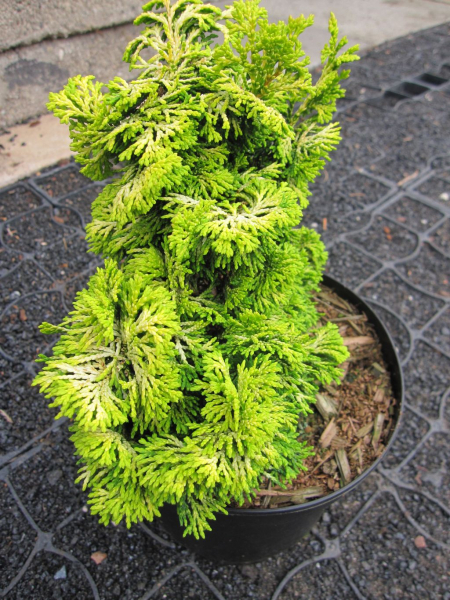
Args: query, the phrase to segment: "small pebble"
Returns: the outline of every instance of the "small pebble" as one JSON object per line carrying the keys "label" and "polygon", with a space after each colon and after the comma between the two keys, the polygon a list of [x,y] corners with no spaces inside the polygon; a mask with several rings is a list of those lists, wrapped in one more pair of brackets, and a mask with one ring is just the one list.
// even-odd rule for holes
{"label": "small pebble", "polygon": [[337,536],[339,533],[339,531],[336,525],[332,525],[330,528],[330,534],[333,536]]}
{"label": "small pebble", "polygon": [[420,535],[414,539],[414,543],[417,548],[419,549],[423,549],[427,547],[426,541],[424,537]]}
{"label": "small pebble", "polygon": [[244,565],[241,569],[242,574],[252,582],[255,582],[258,577],[259,573],[257,568],[253,565]]}
{"label": "small pebble", "polygon": [[450,198],[450,196],[448,192],[443,192],[445,193],[440,194],[439,199],[443,200],[444,201],[448,201]]}
{"label": "small pebble", "polygon": [[54,578],[55,580],[66,579],[67,575],[65,566],[61,567],[54,576]]}
{"label": "small pebble", "polygon": [[63,474],[62,470],[58,469],[54,469],[47,474],[47,479],[50,485],[55,485],[59,479],[60,479]]}

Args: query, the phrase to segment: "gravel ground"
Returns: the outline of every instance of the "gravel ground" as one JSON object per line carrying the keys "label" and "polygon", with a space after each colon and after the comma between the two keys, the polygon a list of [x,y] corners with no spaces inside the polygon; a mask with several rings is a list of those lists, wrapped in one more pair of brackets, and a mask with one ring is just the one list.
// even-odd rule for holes
{"label": "gravel ground", "polygon": [[[103,527],[87,512],[85,495],[74,482],[76,467],[65,421],[52,421],[56,413],[30,384],[37,367],[33,359],[53,343],[36,329],[41,320],[58,321],[70,308],[75,292],[83,287],[100,260],[86,252],[83,227],[89,220],[90,205],[101,187],[84,178],[73,163],[61,164],[0,192],[0,440],[0,596],[21,599],[163,599],[290,600],[295,598],[358,599],[432,598],[449,600],[450,448],[449,432],[450,358],[450,28],[445,25],[385,44],[366,54],[354,67],[347,98],[338,105],[344,140],[324,174],[316,181],[304,222],[321,233],[330,251],[329,272],[366,297],[390,329],[403,363],[406,387],[406,408],[400,434],[381,467],[356,490],[330,507],[312,533],[290,550],[256,565],[218,566],[173,545],[159,525]],[[438,87],[432,86],[427,72],[447,79]],[[90,556],[95,552],[104,552],[107,558],[97,565]]]}

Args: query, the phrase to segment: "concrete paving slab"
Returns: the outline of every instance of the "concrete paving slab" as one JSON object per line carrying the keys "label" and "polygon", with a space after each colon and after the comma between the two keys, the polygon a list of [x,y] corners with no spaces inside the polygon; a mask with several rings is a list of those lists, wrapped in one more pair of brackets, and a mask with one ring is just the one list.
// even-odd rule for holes
{"label": "concrete paving slab", "polygon": [[52,115],[46,114],[29,123],[18,125],[12,128],[0,136],[0,187],[10,185],[16,181],[57,162],[62,159],[69,158],[72,154],[69,147],[70,142],[68,130],[68,126],[62,125]]}
{"label": "concrete paving slab", "polygon": [[130,77],[128,65],[122,61],[123,52],[128,42],[136,36],[140,29],[131,24],[65,39],[49,40],[30,46],[23,47],[0,54],[0,127],[7,127],[46,112],[49,91],[58,91],[64,86],[70,76],[94,74],[100,81],[107,81],[115,76]]}
{"label": "concrete paving slab", "polygon": [[101,29],[131,22],[139,12],[143,3],[143,0],[97,0],[93,2],[89,0],[40,0],[39,5],[39,10],[36,10],[36,3],[19,0],[1,1],[0,2],[0,51],[31,44],[50,38],[64,38],[72,35]]}
{"label": "concrete paving slab", "polygon": [[373,47],[385,42],[450,20],[450,0],[317,0],[313,2],[306,0],[263,0],[262,4],[267,8],[271,19],[275,21],[286,18],[290,15],[307,14],[313,13],[315,17],[315,25],[303,33],[305,51],[311,56],[313,66],[320,63],[320,52],[329,37],[328,32],[328,21],[331,10],[335,13],[342,34],[347,36],[352,44],[359,44],[361,50]]}

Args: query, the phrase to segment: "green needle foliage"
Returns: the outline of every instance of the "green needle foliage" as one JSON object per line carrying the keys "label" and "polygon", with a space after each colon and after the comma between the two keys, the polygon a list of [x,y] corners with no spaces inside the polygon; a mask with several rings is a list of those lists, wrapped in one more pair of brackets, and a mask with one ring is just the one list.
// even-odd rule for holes
{"label": "green needle foliage", "polygon": [[[319,317],[313,299],[328,255],[315,231],[298,227],[309,196],[308,185],[319,174],[339,140],[339,124],[331,122],[337,99],[344,95],[339,82],[349,75],[339,67],[356,59],[356,47],[341,52],[347,40],[339,40],[335,16],[330,18],[330,40],[322,52],[323,69],[314,84],[298,36],[314,22],[312,17],[289,18],[288,23],[269,24],[267,14],[257,0],[238,1],[224,11],[198,0],[153,0],[135,22],[146,27],[128,46],[123,57],[138,74],[130,83],[118,77],[104,85],[90,77],[74,76],[61,92],[50,94],[49,109],[71,128],[72,147],[85,175],[95,180],[111,179],[94,202],[88,233],[91,251],[104,255],[106,265],[92,276],[88,287],[77,295],[73,310],[58,327],[44,323],[41,331],[62,334],[52,356],[39,358],[45,365],[34,381],[65,417],[72,419],[73,441],[82,466],[79,480],[89,487],[92,512],[100,515],[101,523],[154,519],[163,503],[175,504],[186,533],[202,537],[215,513],[254,496],[264,476],[283,486],[298,474],[312,450],[299,440],[299,423],[310,411],[320,385],[340,378],[339,365],[348,357],[335,325],[317,326]],[[224,35],[224,43],[213,45],[218,32]]]}

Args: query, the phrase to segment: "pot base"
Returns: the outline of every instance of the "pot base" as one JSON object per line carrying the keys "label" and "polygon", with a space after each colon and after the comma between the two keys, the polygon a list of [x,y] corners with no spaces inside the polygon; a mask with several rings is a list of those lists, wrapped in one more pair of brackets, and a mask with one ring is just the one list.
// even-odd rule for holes
{"label": "pot base", "polygon": [[183,529],[180,525],[175,506],[167,505],[160,511],[164,527],[174,541],[197,555],[217,563],[226,564],[250,564],[264,560],[295,545],[302,538],[307,535],[321,517],[327,505],[309,509],[303,505],[297,507],[302,510],[279,513],[279,509],[274,509],[269,512],[257,509],[231,509],[228,515],[220,514],[216,515],[216,520],[211,522],[212,532],[205,532],[205,539],[196,540],[192,535],[183,537]]}

